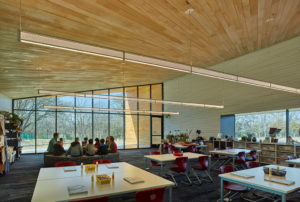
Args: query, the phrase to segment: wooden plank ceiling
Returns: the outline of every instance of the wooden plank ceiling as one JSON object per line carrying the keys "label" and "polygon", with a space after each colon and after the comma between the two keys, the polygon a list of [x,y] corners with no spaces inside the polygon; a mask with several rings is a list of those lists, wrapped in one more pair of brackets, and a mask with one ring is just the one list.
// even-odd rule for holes
{"label": "wooden plank ceiling", "polygon": [[[20,9],[20,0],[0,1],[0,92],[12,98],[24,97],[37,95],[37,89],[69,91],[77,91],[162,82],[184,75],[183,73],[148,66],[122,62],[99,57],[25,44],[18,42],[18,31],[20,27],[20,13],[21,15],[21,28],[25,31],[121,50],[163,59],[207,68],[220,63],[295,37],[300,35],[300,0],[247,0],[243,1],[225,0],[163,0],[103,0],[99,1],[93,0],[22,0]],[[195,11],[190,15],[185,14],[186,9],[193,7]]]}

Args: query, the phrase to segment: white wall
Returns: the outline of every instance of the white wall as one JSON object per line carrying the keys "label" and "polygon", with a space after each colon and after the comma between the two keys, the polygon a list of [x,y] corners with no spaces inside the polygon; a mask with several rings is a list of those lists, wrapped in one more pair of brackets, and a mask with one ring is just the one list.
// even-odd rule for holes
{"label": "white wall", "polygon": [[5,96],[1,94],[0,95],[0,111],[6,111],[11,112],[12,108],[12,100]]}
{"label": "white wall", "polygon": [[[176,112],[180,112],[180,115],[172,115],[168,118],[164,117],[164,135],[166,136],[171,130],[174,135],[174,130],[179,130],[183,131],[188,130],[193,130],[189,137],[193,138],[197,136],[195,132],[199,128],[201,131],[201,135],[208,137],[211,136],[216,136],[220,129],[220,110],[198,108],[196,107],[185,107],[173,105],[164,105],[164,111]],[[164,99],[166,100],[187,102],[202,103],[199,99],[204,96],[198,91],[198,81],[199,77],[191,75],[187,75],[164,83]]]}

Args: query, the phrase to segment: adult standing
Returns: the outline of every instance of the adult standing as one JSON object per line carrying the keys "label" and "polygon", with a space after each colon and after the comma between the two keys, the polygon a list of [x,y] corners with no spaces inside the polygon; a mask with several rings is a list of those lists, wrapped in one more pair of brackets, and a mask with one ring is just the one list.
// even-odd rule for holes
{"label": "adult standing", "polygon": [[57,145],[57,140],[59,136],[59,133],[55,132],[53,135],[53,138],[50,140],[47,151],[50,153],[53,153],[53,147],[56,143]]}

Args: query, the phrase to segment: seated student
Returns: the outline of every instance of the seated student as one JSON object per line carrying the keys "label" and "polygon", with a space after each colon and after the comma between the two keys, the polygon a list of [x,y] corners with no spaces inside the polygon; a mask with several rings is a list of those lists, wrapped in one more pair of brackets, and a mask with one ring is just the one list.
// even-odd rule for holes
{"label": "seated student", "polygon": [[68,154],[75,157],[77,156],[81,156],[83,155],[83,151],[81,146],[79,142],[79,138],[75,138],[75,141],[71,143],[71,145],[67,153]]}
{"label": "seated student", "polygon": [[60,138],[58,142],[57,143],[61,145],[62,148],[63,146],[63,138]]}
{"label": "seated student", "polygon": [[89,138],[88,143],[86,147],[86,155],[90,156],[94,156],[95,152],[93,143],[93,139],[90,139]]}
{"label": "seated student", "polygon": [[109,136],[109,137],[108,152],[111,153],[116,153],[117,151],[117,145],[114,140],[114,137],[113,136]]}
{"label": "seated student", "polygon": [[82,147],[85,147],[88,143],[88,138],[86,137],[85,137],[83,142],[82,140]]}
{"label": "seated student", "polygon": [[106,144],[103,142],[105,142],[104,139],[101,139],[100,141],[100,145],[98,150],[97,153],[97,154],[104,155],[108,153],[108,148]]}
{"label": "seated student", "polygon": [[58,143],[60,142],[56,143],[53,147],[53,155],[55,156],[59,156],[65,154],[65,151],[61,144]]}
{"label": "seated student", "polygon": [[53,147],[57,142],[58,136],[59,138],[59,133],[54,133],[53,136],[54,137],[50,140],[47,150],[49,153],[53,153]]}
{"label": "seated student", "polygon": [[100,143],[99,138],[95,138],[95,146],[94,144],[95,148],[99,149],[100,145]]}

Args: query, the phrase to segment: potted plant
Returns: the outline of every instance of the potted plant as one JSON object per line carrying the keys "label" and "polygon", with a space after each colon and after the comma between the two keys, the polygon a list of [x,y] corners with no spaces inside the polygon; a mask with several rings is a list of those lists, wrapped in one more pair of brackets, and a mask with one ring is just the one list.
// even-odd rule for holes
{"label": "potted plant", "polygon": [[241,139],[241,141],[246,141],[247,137],[248,136],[242,136]]}

